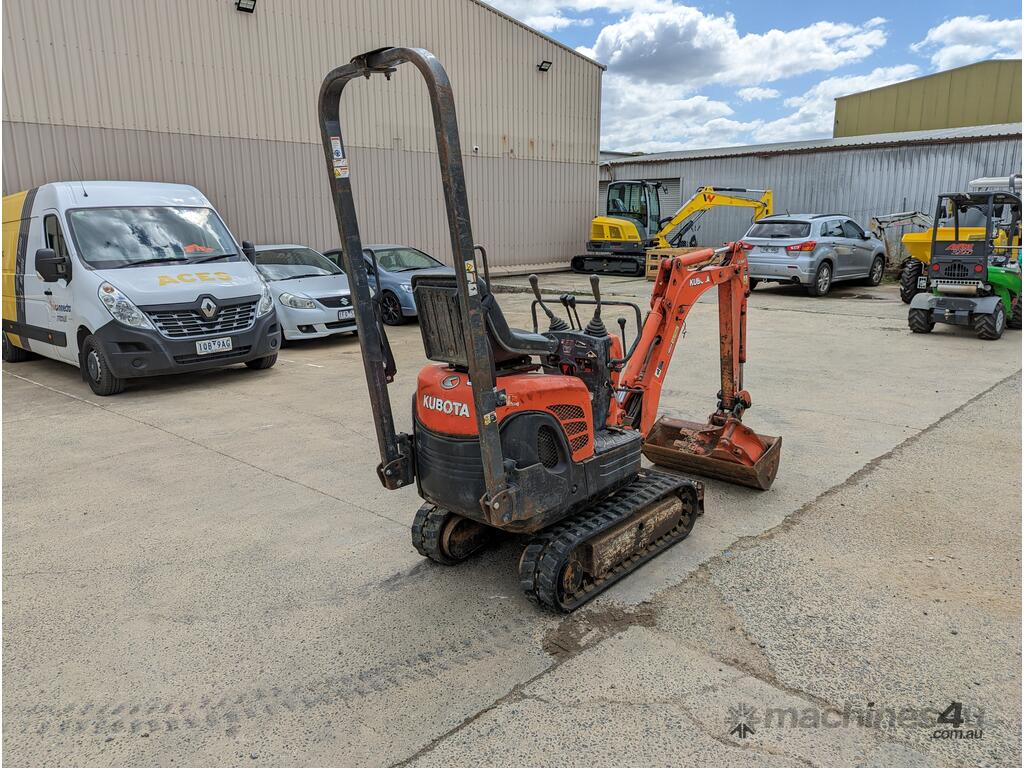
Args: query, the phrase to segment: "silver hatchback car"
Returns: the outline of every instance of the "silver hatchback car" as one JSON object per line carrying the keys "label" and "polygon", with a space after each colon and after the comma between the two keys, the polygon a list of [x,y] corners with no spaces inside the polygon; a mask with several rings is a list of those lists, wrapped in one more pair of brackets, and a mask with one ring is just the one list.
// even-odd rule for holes
{"label": "silver hatchback car", "polygon": [[828,293],[834,283],[849,280],[863,280],[872,285],[880,284],[886,265],[885,248],[880,239],[866,232],[848,216],[837,214],[786,214],[766,217],[754,222],[740,243],[748,255],[750,283],[752,291],[760,281],[804,285],[811,296],[822,296]]}

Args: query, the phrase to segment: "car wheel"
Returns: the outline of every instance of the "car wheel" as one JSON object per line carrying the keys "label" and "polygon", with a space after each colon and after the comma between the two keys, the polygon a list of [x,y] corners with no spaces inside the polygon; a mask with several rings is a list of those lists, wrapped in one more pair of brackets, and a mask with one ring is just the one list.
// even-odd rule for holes
{"label": "car wheel", "polygon": [[758,285],[761,281],[757,279],[749,279],[749,292],[753,292]]}
{"label": "car wheel", "polygon": [[884,275],[885,261],[884,256],[876,256],[871,266],[868,279],[869,286],[878,286],[881,282]]}
{"label": "car wheel", "polygon": [[23,362],[27,360],[31,357],[31,353],[11,343],[7,333],[2,333],[2,361],[9,363],[14,363]]}
{"label": "car wheel", "polygon": [[999,301],[994,310],[991,314],[975,314],[973,317],[973,326],[978,338],[985,340],[995,340],[1000,338],[1005,328],[1006,322],[1006,316],[1002,301]]}
{"label": "car wheel", "polygon": [[909,304],[918,293],[923,291],[917,287],[917,282],[923,271],[923,263],[915,259],[911,259],[905,263],[900,274],[900,296],[903,303]]}
{"label": "car wheel", "polygon": [[910,309],[908,315],[908,326],[913,333],[930,333],[936,324],[932,318],[932,311],[925,309]]}
{"label": "car wheel", "polygon": [[246,361],[244,365],[253,370],[265,370],[273,367],[276,363],[278,356],[276,353],[267,356]]}
{"label": "car wheel", "polygon": [[818,297],[827,295],[831,287],[832,279],[832,268],[829,262],[823,261],[819,266],[813,281],[808,287],[808,294],[813,297]]}
{"label": "car wheel", "polygon": [[381,318],[386,325],[395,326],[403,324],[405,321],[400,302],[397,296],[390,291],[384,291],[381,295]]}
{"label": "car wheel", "polygon": [[81,363],[83,373],[93,393],[99,396],[109,396],[123,392],[127,381],[114,375],[100,345],[93,335],[89,335],[84,340],[81,351]]}

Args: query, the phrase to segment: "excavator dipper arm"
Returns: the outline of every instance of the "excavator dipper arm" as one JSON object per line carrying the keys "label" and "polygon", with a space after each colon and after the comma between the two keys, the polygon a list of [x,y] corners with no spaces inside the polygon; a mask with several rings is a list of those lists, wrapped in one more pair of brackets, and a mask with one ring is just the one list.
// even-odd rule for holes
{"label": "excavator dipper arm", "polygon": [[[692,216],[699,215],[715,207],[747,207],[753,210],[753,221],[772,214],[772,191],[741,188],[719,188],[704,185],[668,219],[664,219],[659,231],[654,235],[655,248],[667,248],[671,246],[668,237],[673,230]],[[760,194],[759,198],[750,198],[726,193],[734,192]]]}
{"label": "excavator dipper arm", "polygon": [[[743,365],[746,359],[746,331],[748,268],[745,252],[734,244],[718,251],[707,249],[663,260],[652,293],[651,306],[636,349],[620,377],[621,426],[639,429],[645,440],[644,453],[654,463],[717,477],[763,489],[770,487],[778,468],[781,438],[760,436],[741,423],[743,414],[751,405],[751,397],[743,388]],[[721,390],[716,410],[704,424],[657,417],[660,396],[671,361],[689,313],[701,295],[714,286],[718,287]]]}

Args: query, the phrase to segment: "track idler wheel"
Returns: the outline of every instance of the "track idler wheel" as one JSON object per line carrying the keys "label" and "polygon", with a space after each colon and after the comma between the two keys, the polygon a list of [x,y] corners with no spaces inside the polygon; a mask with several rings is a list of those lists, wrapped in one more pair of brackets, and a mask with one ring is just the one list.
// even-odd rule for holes
{"label": "track idler wheel", "polygon": [[455,565],[467,559],[487,545],[495,535],[494,529],[429,503],[423,505],[417,512],[411,530],[413,547],[423,556],[443,565]]}

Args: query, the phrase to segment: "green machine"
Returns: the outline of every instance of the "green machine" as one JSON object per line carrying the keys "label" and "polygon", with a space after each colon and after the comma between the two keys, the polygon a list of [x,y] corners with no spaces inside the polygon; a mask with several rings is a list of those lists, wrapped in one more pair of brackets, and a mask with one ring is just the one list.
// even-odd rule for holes
{"label": "green machine", "polygon": [[[925,292],[917,294],[910,303],[908,324],[913,333],[930,333],[938,322],[971,327],[980,339],[992,340],[1000,338],[1006,327],[1021,329],[1021,198],[1007,191],[939,194],[935,220],[944,220],[952,225],[932,229],[931,257],[923,278]],[[984,218],[984,228],[961,226],[961,222],[975,221]]]}

